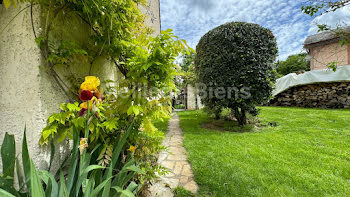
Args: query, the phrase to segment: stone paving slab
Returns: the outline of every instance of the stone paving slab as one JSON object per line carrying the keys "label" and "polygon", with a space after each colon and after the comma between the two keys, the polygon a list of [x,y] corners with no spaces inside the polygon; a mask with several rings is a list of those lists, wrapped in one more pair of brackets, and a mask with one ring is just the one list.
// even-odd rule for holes
{"label": "stone paving slab", "polygon": [[179,118],[177,114],[173,114],[171,119],[169,121],[168,131],[166,135],[166,139],[163,141],[163,145],[168,147],[168,151],[164,151],[159,154],[158,162],[163,166],[167,168],[172,172],[164,176],[159,178],[159,180],[152,185],[150,189],[151,197],[173,197],[172,189],[176,188],[177,186],[181,186],[190,191],[194,193],[198,192],[198,186],[194,180],[194,179],[190,164],[187,160],[187,154],[185,149],[183,146],[183,135],[182,131],[180,127]]}

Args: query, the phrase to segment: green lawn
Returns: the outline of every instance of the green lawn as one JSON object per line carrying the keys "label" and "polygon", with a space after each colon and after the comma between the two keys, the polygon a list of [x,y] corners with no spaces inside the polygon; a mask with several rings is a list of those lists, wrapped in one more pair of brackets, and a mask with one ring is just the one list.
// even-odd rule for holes
{"label": "green lawn", "polygon": [[200,111],[192,111],[180,112],[181,124],[185,136],[184,145],[188,152],[196,180],[200,187],[200,194],[204,196],[335,196],[350,196],[350,110],[329,110],[269,107],[263,107],[259,116],[264,121],[277,121],[278,127],[265,127],[256,132],[239,133],[209,130],[201,128],[200,124],[208,120],[206,115]]}

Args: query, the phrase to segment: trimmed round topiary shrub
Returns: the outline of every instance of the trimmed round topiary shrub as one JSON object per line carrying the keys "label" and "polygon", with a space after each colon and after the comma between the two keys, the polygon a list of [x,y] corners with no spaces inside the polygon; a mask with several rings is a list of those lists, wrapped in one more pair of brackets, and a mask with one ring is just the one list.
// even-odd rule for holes
{"label": "trimmed round topiary shrub", "polygon": [[240,22],[230,22],[215,28],[204,35],[200,40],[196,48],[197,54],[195,61],[196,70],[200,83],[199,92],[202,102],[208,107],[212,107],[216,106],[230,108],[234,116],[241,126],[247,123],[246,113],[248,112],[253,115],[257,115],[256,105],[264,103],[270,98],[276,77],[273,67],[273,64],[277,56],[278,51],[275,37],[271,31],[256,24]]}

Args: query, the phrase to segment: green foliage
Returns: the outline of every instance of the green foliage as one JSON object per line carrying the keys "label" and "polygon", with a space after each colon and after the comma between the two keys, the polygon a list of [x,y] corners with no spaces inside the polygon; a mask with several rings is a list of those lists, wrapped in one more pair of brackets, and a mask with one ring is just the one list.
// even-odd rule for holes
{"label": "green foliage", "polygon": [[178,109],[185,109],[185,106],[182,104],[178,105],[174,105],[176,106],[173,108]]}
{"label": "green foliage", "polygon": [[[122,146],[121,153],[126,156],[128,152],[127,149],[132,145],[137,147],[136,151],[131,155],[145,172],[143,175],[138,176],[137,180],[143,183],[147,183],[156,177],[156,171],[160,174],[164,173],[165,169],[156,164],[156,154],[165,148],[161,144],[164,138],[164,134],[152,125],[152,120],[160,119],[160,117],[168,117],[169,104],[166,99],[154,100],[149,102],[139,97],[140,101],[146,101],[146,103],[131,105],[133,106],[128,108],[130,97],[126,97],[127,99],[118,98],[113,95],[106,95],[106,99],[102,104],[98,106],[97,116],[93,115],[89,122],[89,126],[86,127],[86,121],[87,117],[78,115],[78,103],[72,104],[69,103],[61,105],[61,112],[51,115],[48,120],[48,125],[43,131],[40,143],[45,144],[49,143],[49,140],[52,136],[58,144],[67,138],[72,140],[74,135],[73,128],[81,129],[87,129],[89,140],[88,152],[96,151],[95,158],[98,165],[107,166],[111,163],[113,157],[113,153],[112,149],[124,134],[126,128],[133,122],[132,133],[125,139],[128,146]],[[84,132],[81,132],[79,137],[85,137]],[[139,111],[131,110],[129,109],[136,109]],[[69,173],[74,175],[74,172]]]}
{"label": "green foliage", "polygon": [[[2,152],[2,161],[5,171],[0,177],[0,193],[4,196],[41,196],[45,197],[78,196],[100,196],[104,191],[108,191],[114,196],[122,196],[126,194],[129,196],[135,196],[138,192],[141,186],[131,180],[138,174],[145,173],[135,165],[135,161],[132,158],[128,157],[126,162],[122,165],[115,166],[121,155],[121,148],[126,144],[126,139],[132,131],[133,126],[131,125],[120,140],[114,143],[118,144],[113,152],[112,162],[108,168],[94,164],[93,156],[94,151],[88,153],[85,149],[79,156],[78,149],[80,132],[73,126],[74,142],[72,153],[70,156],[71,162],[68,168],[68,174],[64,175],[62,171],[63,165],[56,174],[60,175],[59,181],[55,179],[55,174],[51,174],[49,171],[41,170],[37,170],[29,156],[26,138],[26,132],[24,132],[22,156],[22,166],[15,158],[15,140],[13,135],[6,134],[1,148]],[[19,185],[16,187],[20,190],[15,190],[14,179],[14,170],[16,164]],[[24,177],[21,176],[21,169],[24,169]],[[22,189],[25,183],[27,186],[26,190]],[[109,169],[117,170],[113,172]],[[104,176],[104,181],[101,180]]]}
{"label": "green foliage", "polygon": [[14,168],[16,160],[16,149],[15,145],[14,136],[10,135],[7,133],[6,132],[5,137],[3,142],[3,146],[1,148],[2,165],[3,169],[2,171],[4,174],[4,176],[14,177]]}
{"label": "green foliage", "polygon": [[334,73],[337,69],[337,65],[340,63],[338,62],[336,62],[332,61],[334,62],[329,62],[327,65],[327,67],[333,71]]}
{"label": "green foliage", "polygon": [[190,69],[194,64],[195,59],[196,55],[196,53],[192,51],[188,52],[185,52],[182,56],[182,61],[180,65],[182,69],[182,71],[185,71],[186,72],[190,70]]}
{"label": "green foliage", "polygon": [[170,90],[175,88],[174,79],[177,73],[177,67],[174,63],[175,58],[181,53],[184,49],[183,41],[177,39],[176,35],[173,35],[172,30],[161,31],[163,32],[160,35],[154,38],[147,36],[143,36],[141,35],[133,40],[133,47],[131,47],[131,56],[126,62],[126,68],[128,71],[127,76],[131,83],[142,84],[147,84],[147,87],[160,89],[161,88],[166,88]]}
{"label": "green foliage", "polygon": [[180,64],[181,68],[182,74],[178,79],[180,79],[181,80],[177,80],[177,85],[178,89],[182,89],[186,88],[188,84],[190,84],[194,85],[197,79],[194,69],[194,63],[196,55],[196,52],[192,51],[185,51],[181,57],[182,61]]}
{"label": "green foliage", "polygon": [[[76,100],[75,90],[68,87],[73,84],[67,85],[55,71],[55,65],[63,65],[67,67],[72,67],[77,65],[92,66],[99,57],[107,60],[114,64],[116,68],[124,75],[128,83],[140,83],[147,84],[153,88],[163,87],[174,88],[173,81],[176,71],[176,67],[173,62],[180,52],[188,47],[185,40],[180,40],[172,34],[171,30],[162,31],[161,35],[155,37],[151,36],[152,30],[144,24],[146,16],[139,9],[140,6],[146,6],[146,0],[133,0],[111,1],[100,0],[88,1],[54,0],[33,0],[35,1],[24,0],[41,6],[43,23],[42,24],[43,30],[39,36],[34,32],[36,36],[35,40],[40,48],[46,61],[46,68],[68,97],[72,100]],[[79,75],[72,73],[72,81],[77,81]],[[84,34],[80,34],[83,30]]]}
{"label": "green foliage", "polygon": [[72,140],[73,138],[73,133],[72,135],[73,126],[74,126],[78,129],[83,129],[85,126],[85,120],[84,118],[79,116],[78,113],[81,109],[78,102],[73,103],[75,104],[68,103],[64,103],[60,105],[60,108],[61,112],[59,113],[52,114],[48,119],[48,125],[44,128],[42,132],[42,136],[40,140],[40,145],[47,144],[50,140],[50,136],[55,137],[56,137],[57,143],[61,143],[68,135]]}
{"label": "green foliage", "polygon": [[159,120],[154,122],[155,127],[158,128],[159,131],[163,133],[166,133],[168,130],[168,126],[169,118],[166,118],[161,121]]}
{"label": "green foliage", "polygon": [[215,105],[215,103],[208,103],[203,109],[203,111],[207,113],[208,115],[213,117],[217,120],[221,118],[221,114],[223,109],[222,106],[218,105]]}
{"label": "green foliage", "polygon": [[350,5],[350,1],[348,0],[328,0],[322,1],[314,0],[310,0],[304,5],[301,8],[304,13],[309,15],[311,16],[318,15],[330,12],[333,12],[339,9],[348,5]]}
{"label": "green foliage", "polygon": [[[98,57],[111,61],[124,76],[124,80],[116,82],[110,81],[119,85],[107,88],[105,101],[98,108],[97,114],[98,118],[93,118],[87,131],[89,135],[89,146],[87,151],[90,152],[96,149],[98,164],[105,166],[112,162],[112,153],[111,149],[124,133],[126,128],[134,121],[133,131],[126,140],[126,144],[137,147],[132,156],[145,171],[144,175],[140,175],[135,181],[147,183],[156,177],[156,172],[162,174],[164,169],[156,164],[156,154],[165,147],[161,146],[164,135],[153,126],[152,121],[169,117],[170,110],[169,99],[165,95],[159,98],[159,93],[170,92],[175,88],[174,81],[177,69],[173,62],[180,52],[186,48],[186,42],[175,37],[171,30],[163,31],[156,37],[151,36],[151,30],[144,25],[144,16],[138,8],[147,1],[141,0],[109,1],[99,0],[95,1],[61,1],[39,2],[44,9],[43,17],[49,21],[43,26],[47,34],[40,35],[36,40],[45,55],[48,65],[61,65],[72,66],[77,63],[93,64]],[[61,106],[61,112],[50,116],[47,127],[42,132],[41,144],[48,144],[51,135],[57,144],[64,140],[73,138],[72,127],[79,129],[86,128],[85,118],[78,116],[78,103],[71,104],[67,103]],[[80,37],[74,36],[77,32],[70,29],[72,24],[82,24],[86,24],[87,33],[86,40],[82,40]],[[124,146],[121,151],[123,155],[127,155],[128,146]],[[73,81],[77,81],[78,76],[73,76]],[[142,91],[139,86],[146,86]],[[75,89],[71,95],[75,95]]]}
{"label": "green foliage", "polygon": [[[270,98],[273,87],[273,83],[275,80],[275,74],[273,71],[273,65],[278,51],[275,37],[270,30],[263,28],[258,25],[254,24],[238,22],[232,22],[220,26],[210,31],[201,38],[197,47],[197,56],[195,62],[199,81],[209,87],[204,90],[207,96],[202,96],[203,103],[210,108],[217,106],[221,108],[226,107],[231,108],[236,118],[241,125],[246,124],[246,112],[255,112],[255,106],[264,102]],[[238,94],[231,96],[225,96],[221,98],[217,96],[212,96],[211,89],[216,90],[223,87],[227,92],[231,88],[237,88],[240,93],[247,92],[247,95]]]}
{"label": "green foliage", "polygon": [[309,61],[305,59],[307,55],[306,53],[299,53],[301,54],[297,54],[289,56],[285,61],[279,61],[277,64],[277,70],[278,74],[285,75],[299,71],[309,71],[310,69],[310,61]]}

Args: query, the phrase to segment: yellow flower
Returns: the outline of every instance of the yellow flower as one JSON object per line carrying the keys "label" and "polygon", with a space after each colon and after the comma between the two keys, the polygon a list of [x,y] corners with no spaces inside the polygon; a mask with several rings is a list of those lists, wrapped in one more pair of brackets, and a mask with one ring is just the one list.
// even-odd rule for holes
{"label": "yellow flower", "polygon": [[79,149],[81,154],[82,154],[84,150],[88,147],[88,143],[87,142],[88,138],[81,138],[80,141]]}
{"label": "yellow flower", "polygon": [[98,106],[102,103],[102,99],[98,99],[94,96],[95,97],[92,97],[91,101],[94,105]]}
{"label": "yellow flower", "polygon": [[[102,103],[102,99],[97,99],[94,95],[94,98],[93,96],[89,102],[88,100],[89,104],[89,109],[91,110],[93,106],[98,106]],[[84,102],[80,104],[79,107],[83,109],[84,108],[88,109],[87,108],[87,102]]]}
{"label": "yellow flower", "polygon": [[81,84],[80,89],[83,90],[87,90],[94,91],[98,89],[96,88],[100,85],[100,81],[97,77],[93,76],[87,76],[86,78],[85,76],[85,81]]}
{"label": "yellow flower", "polygon": [[82,83],[80,87],[81,90],[86,90],[95,91],[97,89],[97,85],[90,82],[86,82],[86,81]]}
{"label": "yellow flower", "polygon": [[[83,109],[83,108],[87,109],[88,107],[87,106],[87,102],[84,102],[80,104],[79,107]],[[89,108],[91,111],[92,107],[92,103],[93,102],[89,101]]]}
{"label": "yellow flower", "polygon": [[98,105],[99,103],[98,99],[94,96],[93,96],[91,100],[92,103]]}
{"label": "yellow flower", "polygon": [[134,153],[136,149],[136,147],[134,146],[130,146],[130,148],[126,150],[129,151],[132,153]]}
{"label": "yellow flower", "polygon": [[100,81],[99,78],[98,78],[94,76],[86,76],[85,79],[86,82],[90,82],[97,85],[98,87],[100,85]]}

